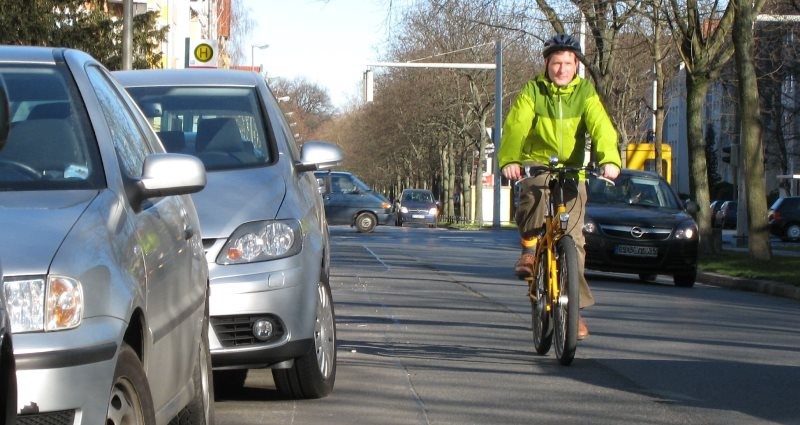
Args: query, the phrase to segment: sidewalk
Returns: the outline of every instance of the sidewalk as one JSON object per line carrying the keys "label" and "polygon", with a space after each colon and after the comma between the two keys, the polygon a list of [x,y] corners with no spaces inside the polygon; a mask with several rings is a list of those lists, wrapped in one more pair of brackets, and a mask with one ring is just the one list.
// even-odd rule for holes
{"label": "sidewalk", "polygon": [[[800,287],[792,285],[763,280],[758,280],[734,277],[715,273],[705,272],[698,270],[697,281],[701,283],[733,289],[747,291],[756,292],[798,300],[800,300]],[[738,247],[734,232],[728,231],[724,231],[722,237],[722,246],[723,250],[727,250],[747,252],[747,247]],[[777,242],[772,244],[772,251],[774,255],[795,256],[800,255],[800,251],[792,250],[781,250],[782,242]]]}

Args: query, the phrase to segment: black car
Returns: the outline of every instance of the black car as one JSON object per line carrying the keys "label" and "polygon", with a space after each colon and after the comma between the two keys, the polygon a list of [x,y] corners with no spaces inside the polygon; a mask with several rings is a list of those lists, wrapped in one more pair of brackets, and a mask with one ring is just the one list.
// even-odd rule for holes
{"label": "black car", "polygon": [[800,196],[794,196],[792,197],[783,197],[776,200],[770,208],[768,214],[769,232],[785,241],[800,241]]}
{"label": "black car", "polygon": [[720,207],[715,216],[714,226],[725,229],[735,229],[737,226],[737,201],[725,201]]}
{"label": "black car", "polygon": [[412,189],[408,188],[403,190],[398,201],[399,207],[397,213],[396,225],[401,226],[414,223],[426,225],[429,227],[436,227],[439,210],[439,204],[430,190],[424,189]]}
{"label": "black car", "polygon": [[697,205],[689,200],[685,205],[669,184],[655,173],[624,169],[613,185],[603,180],[591,177],[588,182],[588,201],[584,229],[586,240],[586,268],[603,271],[639,274],[641,280],[653,281],[659,273],[672,275],[675,286],[690,287],[695,283],[697,268],[698,238],[697,226],[689,211],[696,211]]}

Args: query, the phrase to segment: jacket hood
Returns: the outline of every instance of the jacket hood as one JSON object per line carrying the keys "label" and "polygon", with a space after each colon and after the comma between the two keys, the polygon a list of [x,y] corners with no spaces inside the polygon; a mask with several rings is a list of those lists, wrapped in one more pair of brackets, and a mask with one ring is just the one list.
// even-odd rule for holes
{"label": "jacket hood", "polygon": [[284,178],[278,171],[276,166],[237,170],[208,172],[206,188],[192,195],[200,221],[202,238],[227,238],[241,224],[253,221],[274,219],[277,215],[286,193],[286,183]]}
{"label": "jacket hood", "polygon": [[3,235],[4,243],[0,244],[0,257],[2,261],[3,273],[6,277],[14,275],[31,275],[47,273],[56,252],[76,222],[97,194],[97,191],[82,190],[75,191],[0,192],[0,229]]}

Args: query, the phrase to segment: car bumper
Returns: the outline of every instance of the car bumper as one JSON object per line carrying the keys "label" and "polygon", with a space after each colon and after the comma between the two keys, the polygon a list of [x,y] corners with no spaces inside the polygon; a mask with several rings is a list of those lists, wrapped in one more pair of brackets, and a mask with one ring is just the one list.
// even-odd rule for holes
{"label": "car bumper", "polygon": [[85,319],[78,328],[62,332],[14,334],[18,389],[18,409],[20,416],[16,423],[93,424],[105,423],[107,414],[110,391],[113,379],[119,342],[125,329],[125,323],[118,319],[104,317]]}
{"label": "car bumper", "polygon": [[[209,309],[210,313],[209,342],[214,369],[239,368],[261,368],[305,354],[313,345],[313,331],[316,317],[317,287],[321,273],[321,257],[315,258],[302,252],[294,257],[258,263],[235,265],[225,265],[209,264],[211,281]],[[275,323],[275,337],[266,341],[260,341],[252,336],[252,323],[258,319],[268,319]]]}
{"label": "car bumper", "polygon": [[399,219],[402,224],[409,223],[413,223],[431,225],[435,225],[437,221],[437,216],[428,213],[411,212],[407,213],[399,213]]}
{"label": "car bumper", "polygon": [[[593,235],[586,235],[586,253],[585,266],[589,269],[612,272],[631,273],[650,273],[663,274],[692,273],[697,269],[698,240],[662,242],[647,242],[643,241],[634,243],[627,240],[616,240]],[[617,245],[635,246],[646,248],[657,248],[656,256],[622,255],[615,253]]]}

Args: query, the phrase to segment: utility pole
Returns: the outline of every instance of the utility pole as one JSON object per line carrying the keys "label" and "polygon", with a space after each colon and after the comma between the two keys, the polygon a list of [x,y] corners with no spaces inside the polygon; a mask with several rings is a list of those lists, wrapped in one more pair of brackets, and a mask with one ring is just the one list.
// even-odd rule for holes
{"label": "utility pole", "polygon": [[122,50],[122,70],[132,70],[132,38],[133,26],[132,22],[133,18],[133,0],[123,0],[123,27]]}

